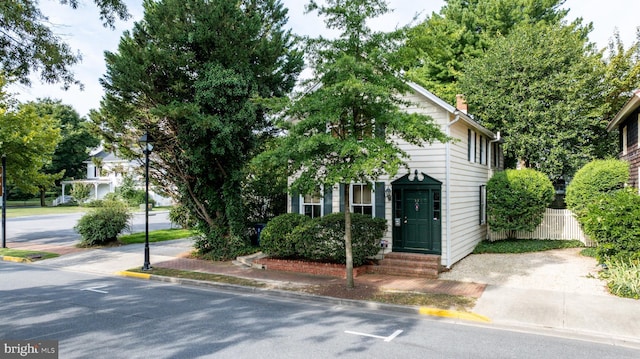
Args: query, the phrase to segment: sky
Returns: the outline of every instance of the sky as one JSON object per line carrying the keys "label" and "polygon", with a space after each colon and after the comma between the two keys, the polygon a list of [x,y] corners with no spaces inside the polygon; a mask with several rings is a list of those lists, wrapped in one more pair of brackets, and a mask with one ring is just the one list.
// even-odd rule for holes
{"label": "sky", "polygon": [[[132,19],[126,22],[117,21],[115,30],[103,27],[98,19],[98,11],[92,0],[80,0],[80,7],[75,10],[59,4],[59,0],[40,0],[42,12],[48,17],[54,32],[71,46],[73,50],[81,53],[83,60],[72,68],[77,78],[86,87],[81,92],[76,86],[64,92],[59,85],[42,84],[37,78],[33,78],[31,87],[20,85],[12,85],[9,89],[21,103],[47,97],[60,100],[65,104],[71,105],[82,116],[86,116],[91,109],[97,109],[104,92],[98,81],[105,73],[104,51],[116,51],[122,31],[131,29],[134,22],[143,18],[142,0],[126,0]],[[616,29],[620,32],[621,39],[627,48],[635,40],[636,28],[640,26],[640,0],[567,0],[562,8],[570,9],[567,19],[572,20],[581,16],[585,23],[592,22],[594,29],[590,35],[590,40],[596,43],[599,49],[605,47]],[[371,28],[382,31],[389,31],[412,22],[414,17],[418,16],[418,22],[433,12],[437,13],[444,4],[445,0],[388,0],[389,6],[394,12],[371,22]],[[304,6],[308,0],[281,0],[289,10],[289,26],[295,34],[314,36],[321,34],[325,28],[321,18],[315,13],[304,15]]]}

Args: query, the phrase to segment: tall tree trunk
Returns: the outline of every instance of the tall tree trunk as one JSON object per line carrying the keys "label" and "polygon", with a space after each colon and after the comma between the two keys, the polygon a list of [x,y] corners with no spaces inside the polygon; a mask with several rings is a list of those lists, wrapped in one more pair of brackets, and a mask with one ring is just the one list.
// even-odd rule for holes
{"label": "tall tree trunk", "polygon": [[45,198],[46,193],[44,188],[41,188],[40,191],[40,203],[41,207],[46,207],[46,203]]}
{"label": "tall tree trunk", "polygon": [[346,261],[346,270],[347,288],[350,289],[354,288],[353,267],[352,240],[351,226],[350,205],[350,185],[345,183],[345,211],[344,209],[345,217],[345,239]]}

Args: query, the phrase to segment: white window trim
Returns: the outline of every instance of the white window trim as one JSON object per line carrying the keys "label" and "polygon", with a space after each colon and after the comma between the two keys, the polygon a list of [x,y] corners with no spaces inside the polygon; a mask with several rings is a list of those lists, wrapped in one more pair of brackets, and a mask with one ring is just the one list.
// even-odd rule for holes
{"label": "white window trim", "polygon": [[477,163],[477,133],[473,130],[469,129],[470,133],[468,146],[469,156],[469,162],[472,163]]}
{"label": "white window trim", "polygon": [[622,132],[622,153],[623,155],[627,155],[627,144],[628,146],[627,135],[628,133],[627,126],[624,126]]}
{"label": "white window trim", "polygon": [[354,195],[354,186],[364,186],[368,185],[370,187],[371,195],[371,200],[372,218],[375,218],[376,213],[375,212],[376,205],[375,198],[375,193],[373,189],[372,184],[362,183],[351,183],[350,186],[349,194],[350,198],[349,197],[350,209],[351,213],[354,213],[354,205],[353,201]]}
{"label": "white window trim", "polygon": [[[305,205],[317,205],[319,204],[305,202],[304,197],[304,195],[299,195],[299,204],[300,202],[299,209],[299,213],[303,215],[305,215]],[[320,217],[324,217],[324,195],[322,190],[319,195],[320,203],[319,201],[320,209]]]}

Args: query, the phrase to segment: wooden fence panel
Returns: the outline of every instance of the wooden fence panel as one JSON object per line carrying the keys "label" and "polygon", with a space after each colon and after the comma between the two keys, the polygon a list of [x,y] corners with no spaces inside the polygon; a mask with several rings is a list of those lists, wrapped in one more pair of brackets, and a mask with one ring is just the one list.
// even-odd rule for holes
{"label": "wooden fence panel", "polygon": [[[587,246],[593,246],[594,244],[583,232],[578,222],[571,211],[567,209],[555,209],[547,208],[545,212],[543,221],[533,232],[526,232],[520,231],[516,232],[517,239],[542,239],[565,240],[580,240]],[[489,230],[489,240],[493,241],[507,238],[506,231],[496,232]]]}

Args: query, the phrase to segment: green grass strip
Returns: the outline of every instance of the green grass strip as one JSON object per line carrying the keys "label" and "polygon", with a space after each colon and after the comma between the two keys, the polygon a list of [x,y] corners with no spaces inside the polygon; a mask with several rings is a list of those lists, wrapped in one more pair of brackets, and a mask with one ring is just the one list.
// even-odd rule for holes
{"label": "green grass strip", "polygon": [[265,287],[266,283],[248,279],[217,274],[188,271],[155,267],[150,270],[144,271],[140,268],[129,269],[128,272],[143,273],[154,275],[178,278],[207,281],[230,284],[253,287]]}
{"label": "green grass strip", "polygon": [[584,244],[578,240],[548,240],[526,239],[519,239],[515,240],[502,240],[491,242],[487,241],[483,241],[477,245],[473,252],[474,254],[491,253],[523,253],[534,252],[565,248],[577,248],[584,247]]}
{"label": "green grass strip", "polygon": [[59,256],[58,254],[54,253],[47,252],[26,250],[22,250],[6,248],[0,248],[0,256],[8,256],[12,257],[25,258],[34,260],[54,258]]}
{"label": "green grass strip", "polygon": [[[185,229],[167,229],[165,230],[158,230],[149,232],[149,242],[158,242],[177,239],[188,238],[197,234],[193,231]],[[145,232],[141,232],[128,235],[124,235],[118,238],[119,241],[124,244],[143,243],[145,242]]]}

